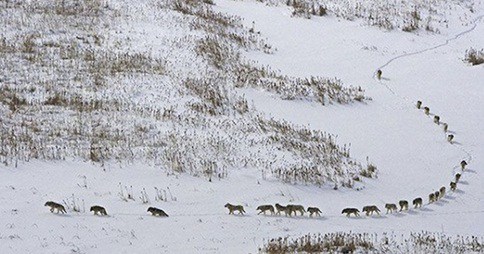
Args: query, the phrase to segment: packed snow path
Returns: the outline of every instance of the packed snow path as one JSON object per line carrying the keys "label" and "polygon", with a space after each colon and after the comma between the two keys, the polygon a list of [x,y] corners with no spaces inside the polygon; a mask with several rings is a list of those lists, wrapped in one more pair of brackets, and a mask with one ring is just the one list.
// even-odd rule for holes
{"label": "packed snow path", "polygon": [[[484,17],[484,15],[480,15],[473,20],[470,28],[466,30],[461,32],[450,38],[445,40],[445,42],[436,45],[425,49],[420,50],[410,53],[405,53],[394,57],[389,60],[374,71],[374,75],[378,70],[382,70],[393,62],[399,59],[416,55],[422,54],[429,51],[435,50],[442,47],[449,45],[450,42],[454,41],[467,34],[473,32]],[[390,86],[388,86],[384,80],[378,79],[379,83],[383,85],[393,94],[414,105],[417,102],[411,100],[407,97],[404,96],[402,97],[395,93]],[[463,147],[459,147],[466,155],[464,158],[469,164],[472,160],[472,154]],[[430,115],[435,115],[434,113]],[[458,167],[457,165],[454,169]]]}
{"label": "packed snow path", "polygon": [[484,17],[484,15],[480,15],[472,21],[472,24],[470,28],[464,31],[460,32],[454,36],[450,38],[445,40],[445,42],[436,45],[431,47],[416,51],[411,53],[407,53],[394,57],[389,60],[384,64],[377,69],[382,69],[398,59],[415,55],[424,53],[430,51],[449,45],[449,43],[460,38],[460,37],[474,31],[478,25]]}
{"label": "packed snow path", "polygon": [[[440,208],[444,211],[461,206],[460,212],[468,211],[475,204],[474,213],[482,213],[481,197],[483,192],[479,188],[482,184],[482,178],[473,170],[482,167],[482,158],[473,159],[474,148],[482,152],[483,136],[475,137],[484,119],[482,102],[478,100],[484,96],[479,77],[484,77],[482,67],[470,67],[461,61],[467,48],[480,46],[484,40],[482,21],[483,15],[478,16],[462,31],[449,31],[455,36],[428,34],[419,35],[399,32],[386,32],[370,27],[362,27],[356,22],[350,22],[330,17],[314,17],[310,20],[291,17],[288,7],[269,7],[252,2],[217,1],[220,9],[243,17],[248,28],[254,22],[256,30],[279,50],[272,56],[249,52],[247,56],[263,65],[267,65],[286,74],[302,77],[318,76],[339,77],[347,84],[363,86],[374,99],[369,105],[333,106],[324,107],[311,103],[296,101],[283,101],[274,96],[256,89],[246,89],[245,94],[252,99],[258,108],[278,118],[288,119],[296,123],[339,134],[339,142],[352,142],[352,155],[363,161],[366,155],[381,168],[379,181],[367,183],[365,202],[369,204],[380,202],[396,202],[400,199],[412,199],[419,196],[427,203],[428,194],[442,186],[448,186],[455,173],[460,170],[459,162],[464,159],[470,162],[470,171],[463,177],[473,179],[469,186],[458,186],[470,190],[467,197],[459,196]],[[432,118],[425,121],[426,115],[414,107],[417,100],[422,100],[425,106],[430,106],[431,115],[438,114],[456,137],[452,147],[446,140],[446,136],[441,127],[433,123]],[[382,86],[375,86],[375,81],[368,78],[368,73],[374,73],[379,69],[383,70]],[[477,225],[482,233],[483,221],[478,218]],[[386,63],[378,67],[374,67],[380,62]],[[352,206],[351,202],[346,202],[347,206]]]}

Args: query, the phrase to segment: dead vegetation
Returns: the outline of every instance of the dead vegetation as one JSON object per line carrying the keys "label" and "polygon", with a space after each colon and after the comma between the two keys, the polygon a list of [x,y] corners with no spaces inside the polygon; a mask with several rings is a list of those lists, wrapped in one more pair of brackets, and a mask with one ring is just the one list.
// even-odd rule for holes
{"label": "dead vegetation", "polygon": [[336,232],[338,233],[318,234],[310,234],[294,238],[284,237],[274,238],[267,241],[259,248],[259,252],[264,253],[346,253],[480,253],[484,247],[480,238],[473,236],[450,236],[440,233],[423,232],[397,236],[393,233],[374,234],[362,233],[350,233]]}
{"label": "dead vegetation", "polygon": [[[330,0],[261,0],[259,1],[272,5],[288,5],[292,10],[292,15],[296,17],[310,18],[314,16],[323,16],[327,15],[345,19],[351,21],[356,20],[360,20],[371,26],[375,26],[388,30],[399,30],[409,32],[413,32],[419,30],[423,30],[434,33],[439,33],[441,29],[448,26],[449,20],[445,17],[452,12],[461,11],[471,16],[474,12],[473,6],[477,4],[472,1],[442,1],[438,0],[418,1],[411,0],[397,1],[368,1],[364,2],[352,0],[346,1]],[[462,20],[464,24],[471,20]]]}
{"label": "dead vegetation", "polygon": [[484,49],[479,50],[473,49],[475,48],[471,48],[467,50],[465,54],[465,59],[463,60],[474,66],[477,65],[483,64],[484,62]]}
{"label": "dead vegetation", "polygon": [[[0,115],[5,116],[0,119],[0,162],[5,165],[16,165],[20,162],[34,160],[61,160],[77,158],[102,165],[107,162],[130,163],[141,161],[173,171],[205,177],[209,180],[226,177],[231,169],[247,167],[260,168],[265,177],[273,176],[289,183],[325,184],[352,187],[357,176],[362,174],[362,166],[351,158],[347,147],[337,145],[333,135],[312,131],[287,123],[267,118],[249,106],[247,100],[236,92],[235,87],[258,86],[278,94],[287,99],[303,99],[319,101],[324,105],[366,100],[361,88],[344,87],[339,80],[320,78],[298,79],[263,71],[246,63],[239,53],[243,50],[257,50],[271,54],[273,48],[255,33],[242,26],[240,18],[215,12],[211,1],[175,0],[138,2],[124,1],[113,2],[93,0],[75,1],[48,1],[37,2],[12,1],[0,2],[0,24],[7,31],[0,36]],[[131,24],[148,20],[171,32],[155,40],[162,45],[143,48],[141,44],[150,43],[146,34],[136,35],[136,30],[123,33],[134,26],[125,27],[123,20],[129,16]],[[131,11],[136,11],[137,16],[130,16]]]}
{"label": "dead vegetation", "polygon": [[306,100],[315,101],[323,105],[334,104],[332,103],[346,104],[354,102],[364,102],[372,99],[364,95],[364,90],[360,87],[344,86],[341,80],[334,78],[313,77],[305,78],[298,78],[281,75],[267,67],[264,68],[253,66],[249,64],[244,64],[239,66],[236,86],[241,88],[244,87],[253,87],[262,88],[266,90],[280,95],[282,99],[291,100],[301,99]]}

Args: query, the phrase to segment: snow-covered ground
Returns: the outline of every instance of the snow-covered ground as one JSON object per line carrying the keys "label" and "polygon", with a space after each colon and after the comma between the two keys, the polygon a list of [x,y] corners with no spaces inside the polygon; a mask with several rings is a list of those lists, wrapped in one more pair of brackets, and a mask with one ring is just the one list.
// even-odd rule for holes
{"label": "snow-covered ground", "polygon": [[[338,77],[348,84],[362,86],[373,99],[365,104],[335,105],[328,107],[305,101],[287,101],[265,91],[254,89],[239,89],[257,109],[280,119],[336,134],[340,143],[351,143],[351,156],[364,163],[368,155],[370,161],[379,167],[378,179],[366,179],[363,190],[283,184],[279,181],[263,179],[260,169],[235,169],[225,179],[212,181],[183,174],[173,174],[166,170],[142,164],[122,166],[108,163],[102,167],[75,159],[58,162],[39,162],[19,163],[17,168],[0,166],[0,253],[147,253],[255,253],[265,239],[281,236],[298,236],[308,233],[344,231],[406,234],[412,231],[444,232],[450,235],[469,235],[484,236],[484,179],[482,172],[484,165],[484,90],[483,85],[484,69],[481,65],[472,67],[463,62],[465,49],[484,46],[484,9],[476,10],[475,26],[460,27],[442,34],[410,33],[387,31],[332,17],[292,18],[288,7],[270,7],[251,1],[217,0],[215,10],[241,16],[248,28],[255,20],[255,29],[278,50],[271,55],[247,51],[246,57],[289,75],[300,77],[317,76]],[[255,209],[259,204],[292,203],[318,207],[324,212],[321,218],[270,216],[257,215]],[[110,217],[97,217],[85,212],[71,212],[65,215],[51,214],[43,204],[49,200],[60,202],[72,194],[82,211],[95,204],[105,206]],[[443,186],[448,187],[463,158],[470,163],[455,192],[448,191],[446,197],[433,204],[427,205],[427,195]],[[401,198],[410,201],[416,197],[423,197],[424,208],[388,215],[384,214],[384,203],[397,203]],[[344,207],[361,207],[376,204],[383,212],[382,216],[351,218],[340,215]],[[455,136],[455,144],[449,144],[442,129],[414,105],[418,99],[433,113],[439,115]],[[228,215],[223,205],[227,202],[244,205],[247,214],[243,216]],[[162,208],[171,217],[155,219],[145,211],[150,206]],[[167,201],[155,201],[155,187],[165,191]],[[144,187],[150,199],[149,204],[142,204],[140,197]],[[131,189],[135,200],[122,201],[120,186],[125,197]],[[373,76],[377,68],[382,68],[383,75],[380,81]],[[463,31],[467,32],[447,42]]]}

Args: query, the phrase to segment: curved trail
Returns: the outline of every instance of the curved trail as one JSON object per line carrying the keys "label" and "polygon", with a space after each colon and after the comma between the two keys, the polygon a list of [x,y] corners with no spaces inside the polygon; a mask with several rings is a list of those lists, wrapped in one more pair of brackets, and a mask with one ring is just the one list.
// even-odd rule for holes
{"label": "curved trail", "polygon": [[[386,67],[400,59],[404,59],[406,57],[416,56],[417,55],[444,47],[461,38],[465,35],[472,32],[477,28],[479,24],[484,18],[484,14],[481,13],[472,19],[468,26],[458,33],[454,35],[450,35],[449,38],[442,38],[442,42],[436,41],[434,45],[430,45],[426,47],[428,48],[418,49],[417,51],[406,53],[396,56],[389,56],[389,58],[384,60],[385,62],[377,69],[381,69]],[[414,108],[414,103],[412,99],[400,94],[396,91],[388,84],[384,82],[378,82],[387,88],[393,96],[388,97],[390,98],[395,97],[404,100],[405,104],[410,108]],[[453,147],[460,149],[463,153],[464,158],[469,164],[472,160],[472,154],[460,145],[454,143]],[[450,167],[451,172],[457,172],[461,165],[457,165],[454,167]],[[329,218],[336,217],[341,217],[341,214],[329,214],[325,217]],[[285,61],[288,59],[282,58],[277,61]],[[255,18],[251,15],[246,15],[251,19]],[[264,28],[261,30],[268,29],[276,29],[271,27],[269,28]],[[237,10],[236,14],[240,14],[240,10]],[[422,208],[424,207],[429,204],[423,204]],[[250,77],[251,73],[250,73],[245,74]],[[453,195],[449,191],[447,195]],[[457,153],[457,154],[460,159],[460,153]],[[309,27],[307,31],[312,31]],[[276,37],[276,41],[281,38]],[[286,66],[283,63],[282,66]],[[448,187],[448,183],[446,186]],[[386,202],[382,202],[383,204]]]}
{"label": "curved trail", "polygon": [[[472,22],[472,27],[468,29],[457,34],[451,38],[447,39],[443,43],[424,49],[410,53],[406,53],[392,58],[382,65],[375,70],[373,76],[375,77],[376,72],[386,67],[395,61],[403,58],[421,54],[427,52],[443,47],[447,45],[451,42],[459,38],[464,35],[474,31],[480,21],[484,18],[484,13],[475,18]],[[413,104],[413,101],[408,98],[397,93],[389,86],[380,80],[377,82],[382,85],[391,93],[398,98],[402,99],[410,104]],[[452,143],[450,144],[462,151],[465,155],[462,159],[470,163],[473,157],[471,152],[470,152],[463,147]],[[477,214],[484,213],[484,211],[468,211],[464,212],[454,212],[434,213],[430,212],[425,214],[437,215],[460,214],[468,213],[471,214]],[[342,216],[338,214],[339,215],[326,215],[322,218],[338,218]],[[458,165],[454,167],[451,169],[454,171],[461,167]],[[426,203],[421,206],[422,208],[426,207],[432,204]],[[382,213],[382,216],[385,216],[386,219],[388,215]],[[364,218],[368,216],[363,216],[360,218]],[[462,171],[463,174],[466,171]],[[373,216],[368,217],[372,218]],[[445,195],[449,195],[449,193]]]}
{"label": "curved trail", "polygon": [[[394,57],[390,59],[385,63],[377,68],[374,72],[374,77],[377,71],[382,69],[386,67],[395,61],[403,58],[421,54],[427,52],[446,46],[451,42],[456,40],[462,36],[471,32],[473,32],[478,25],[480,21],[484,18],[484,13],[475,18],[472,22],[472,27],[459,33],[452,37],[447,39],[443,43],[427,48],[413,52],[400,55]],[[398,95],[392,88],[380,81],[378,82],[386,87],[392,94],[401,98],[402,98],[408,102],[410,102],[409,98],[402,96]],[[464,151],[468,156],[469,160],[473,159],[470,153],[464,150]]]}
{"label": "curved trail", "polygon": [[477,26],[479,21],[484,18],[484,14],[482,14],[475,18],[471,23],[473,24],[472,27],[455,35],[454,37],[448,39],[444,42],[440,44],[424,49],[410,53],[406,53],[395,57],[390,59],[376,70],[381,69],[387,66],[398,59],[410,56],[416,55],[430,51],[434,50],[447,45],[452,41],[453,41],[464,35],[473,31],[474,31]]}
{"label": "curved trail", "polygon": [[[446,46],[451,42],[456,40],[462,36],[471,32],[473,32],[478,25],[480,21],[484,19],[484,13],[475,18],[472,22],[472,27],[466,30],[459,33],[452,37],[447,39],[442,43],[434,46],[410,53],[406,53],[392,58],[385,63],[379,67],[374,71],[374,78],[377,71],[382,69],[388,66],[395,61],[403,58],[421,54],[427,52]],[[392,94],[396,97],[405,101],[412,105],[415,103],[407,97],[401,95],[396,92],[389,86],[380,80],[377,82],[382,85]],[[466,162],[471,163],[473,157],[471,152],[465,149],[465,148],[454,143],[450,144],[462,151],[465,155],[462,159],[468,161]],[[456,214],[463,213],[470,213],[475,214],[484,213],[484,211],[468,211],[464,212],[454,212],[434,213],[430,212],[425,214],[439,215]],[[341,215],[326,215],[325,218],[330,218],[341,217]],[[457,165],[451,169],[454,171],[460,167],[460,165]],[[429,203],[424,203],[421,207],[423,208],[429,206]],[[382,211],[382,216],[387,217]],[[462,171],[462,175],[463,173],[466,171]],[[450,193],[445,194],[449,195]]]}
{"label": "curved trail", "polygon": [[[427,52],[443,47],[447,45],[451,42],[456,40],[462,36],[471,32],[473,32],[478,25],[480,21],[484,18],[484,13],[475,18],[472,22],[472,27],[468,29],[457,34],[451,38],[447,39],[443,43],[424,49],[410,53],[406,53],[392,58],[382,65],[375,70],[373,76],[375,77],[378,70],[380,70],[386,67],[395,61],[403,58],[421,54]],[[389,86],[380,80],[377,82],[382,85],[391,93],[395,96],[413,105],[415,101],[410,100],[408,97],[400,95],[397,93]],[[462,146],[459,146],[454,143],[450,143],[466,155],[462,158],[469,163],[471,162],[473,157],[471,152],[466,149]],[[453,171],[461,167],[459,165],[452,168]],[[466,171],[462,171],[463,174]],[[422,206],[429,205],[427,204]]]}

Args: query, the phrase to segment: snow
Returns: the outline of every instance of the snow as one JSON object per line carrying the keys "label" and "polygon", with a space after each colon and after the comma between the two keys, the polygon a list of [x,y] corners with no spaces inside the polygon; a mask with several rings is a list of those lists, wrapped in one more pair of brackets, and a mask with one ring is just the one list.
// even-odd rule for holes
{"label": "snow", "polygon": [[[298,236],[308,233],[345,231],[405,234],[414,231],[444,232],[450,235],[469,235],[484,236],[484,179],[481,172],[484,167],[484,90],[483,85],[484,67],[470,66],[462,61],[466,49],[484,45],[484,9],[476,10],[475,26],[457,27],[446,35],[387,31],[334,17],[292,18],[287,7],[266,6],[252,1],[216,0],[216,10],[241,16],[248,28],[255,20],[255,28],[278,50],[272,55],[255,52],[245,52],[246,57],[289,75],[304,77],[317,75],[341,78],[346,84],[362,86],[373,99],[365,104],[333,105],[325,107],[314,102],[281,100],[278,96],[259,89],[238,89],[257,109],[277,118],[338,135],[338,143],[351,143],[351,156],[362,162],[368,160],[378,166],[378,179],[366,179],[362,190],[285,184],[273,179],[264,179],[259,168],[236,169],[225,179],[209,182],[204,178],[172,173],[158,167],[137,163],[122,166],[108,163],[102,167],[76,159],[57,162],[33,161],[19,164],[17,168],[0,166],[0,249],[2,253],[161,253],[255,253],[265,239],[281,236]],[[257,215],[255,208],[261,204],[292,203],[319,207],[323,212],[321,218],[270,216]],[[72,194],[84,203],[85,210],[94,204],[105,206],[110,217],[97,217],[87,212],[70,212],[65,215],[51,214],[43,204],[50,200],[59,202]],[[459,162],[464,158],[469,164],[455,192],[448,191],[446,197],[434,204],[427,205],[427,195],[443,186],[449,187],[449,183],[460,169]],[[423,208],[385,216],[384,203],[397,203],[401,198],[410,201],[417,196],[425,199]],[[361,207],[374,203],[383,211],[382,216],[347,218],[339,213],[346,207]],[[443,129],[414,105],[419,99],[433,114],[438,114],[456,137],[454,144],[447,143]],[[223,206],[227,202],[244,205],[248,215],[231,217]],[[120,185],[132,187],[135,200],[123,201],[119,196]],[[170,217],[157,219],[145,211],[150,205],[163,209]],[[154,201],[155,187],[171,191],[167,201]],[[150,204],[141,204],[139,197],[143,187],[148,192]],[[373,75],[382,66],[383,78],[379,81]],[[154,34],[154,28],[147,26],[146,34]],[[455,39],[445,42],[463,31],[468,31]],[[156,41],[156,37],[150,36],[146,41]]]}
{"label": "snow", "polygon": [[[473,20],[477,25],[460,29],[469,33],[453,32],[460,37],[447,43],[448,39],[440,35],[419,35],[407,33],[383,32],[373,27],[360,27],[358,23],[340,20],[332,17],[315,17],[309,20],[289,18],[291,12],[285,7],[268,7],[255,3],[219,1],[218,5],[222,10],[242,16],[248,26],[254,20],[256,31],[260,31],[279,50],[275,55],[247,54],[262,65],[269,65],[286,73],[302,77],[317,75],[340,77],[346,84],[361,85],[374,100],[364,107],[344,106],[321,107],[315,104],[299,101],[283,101],[266,93],[252,89],[243,92],[255,103],[256,107],[279,118],[338,134],[339,142],[351,143],[352,155],[361,160],[368,154],[381,171],[377,182],[366,191],[364,203],[382,200],[396,200],[400,197],[412,198],[418,196],[426,197],[426,193],[437,189],[441,184],[446,186],[456,171],[456,166],[463,159],[472,159],[473,168],[479,168],[482,162],[477,156],[482,153],[484,137],[475,137],[484,122],[484,111],[480,101],[483,97],[482,80],[484,69],[480,67],[470,67],[462,62],[463,52],[473,45],[482,45],[484,41],[482,21],[482,15]],[[420,99],[445,121],[449,123],[450,129],[459,140],[453,145],[449,145],[441,128],[432,122],[432,117],[427,117],[413,105]],[[482,196],[482,178],[475,176],[469,187],[470,197],[462,197],[468,211],[473,204],[475,211],[482,212],[482,206],[475,197]],[[383,69],[383,79],[379,83],[373,75],[379,67],[400,56]],[[436,49],[413,55],[407,54],[436,46],[444,45]],[[482,218],[476,225],[477,232],[483,232]],[[376,49],[373,51],[363,50],[362,45]]]}

